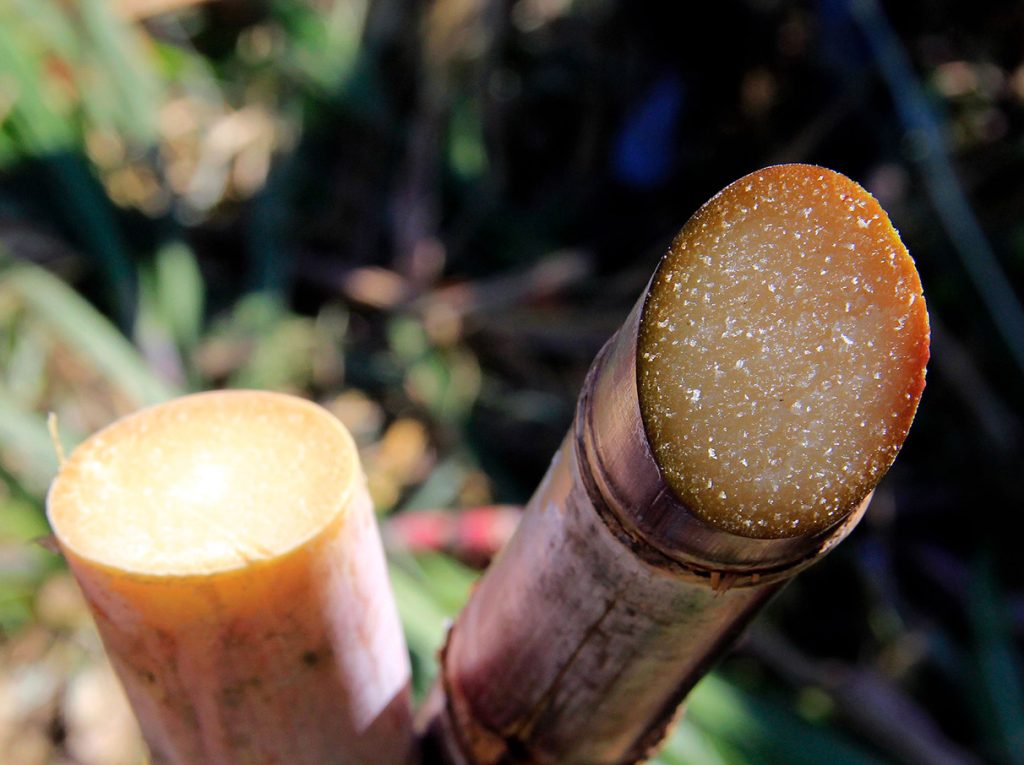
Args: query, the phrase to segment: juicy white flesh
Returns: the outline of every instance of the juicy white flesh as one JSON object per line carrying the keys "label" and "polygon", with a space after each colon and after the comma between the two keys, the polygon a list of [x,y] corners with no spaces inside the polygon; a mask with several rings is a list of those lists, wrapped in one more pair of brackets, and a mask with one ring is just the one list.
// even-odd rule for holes
{"label": "juicy white flesh", "polygon": [[343,510],[358,469],[357,456],[349,434],[329,413],[313,404],[285,395],[248,391],[234,391],[194,395],[136,413],[99,432],[76,449],[53,484],[48,501],[50,519],[60,543],[86,559],[131,572],[159,575],[208,574],[275,557],[296,548],[321,530]]}
{"label": "juicy white flesh", "polygon": [[739,180],[708,202],[683,229],[658,269],[642,316],[638,354],[638,379],[643,418],[657,462],[674,493],[701,519],[744,537],[779,538],[820,531],[844,517],[875,487],[902,445],[923,389],[929,329],[920,281],[910,257],[878,202],[854,182],[832,171],[805,165],[772,167]]}

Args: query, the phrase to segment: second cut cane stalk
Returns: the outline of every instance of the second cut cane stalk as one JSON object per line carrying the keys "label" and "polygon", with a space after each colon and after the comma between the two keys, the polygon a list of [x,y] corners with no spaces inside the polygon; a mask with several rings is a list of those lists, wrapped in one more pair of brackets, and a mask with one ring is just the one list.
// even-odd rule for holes
{"label": "second cut cane stalk", "polygon": [[702,208],[681,233],[627,321],[596,359],[579,400],[574,424],[508,546],[488,571],[450,632],[442,657],[441,677],[422,715],[428,759],[465,765],[527,764],[614,765],[643,761],[660,742],[686,694],[784,582],[818,559],[852,530],[905,437],[922,390],[928,351],[927,317],[914,265],[877,201],[844,176],[816,167],[797,165],[767,169],[736,182]]}

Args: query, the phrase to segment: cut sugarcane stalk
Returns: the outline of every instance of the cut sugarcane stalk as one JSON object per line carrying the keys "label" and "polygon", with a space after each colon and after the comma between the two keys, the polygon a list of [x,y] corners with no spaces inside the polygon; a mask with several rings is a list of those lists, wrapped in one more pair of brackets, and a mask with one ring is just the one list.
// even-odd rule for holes
{"label": "cut sugarcane stalk", "polygon": [[163,765],[373,765],[409,763],[412,747],[408,660],[388,581],[376,524],[353,441],[342,425],[321,407],[290,396],[250,391],[197,394],[144,410],[114,423],[82,444],[62,467],[48,495],[48,514],[58,541],[88,601],[107,650],[130,699],[156,763]]}
{"label": "cut sugarcane stalk", "polygon": [[874,199],[849,179],[829,171],[781,166],[767,169],[730,186],[693,217],[673,243],[653,280],[643,314],[637,353],[640,407],[658,466],[675,495],[705,522],[743,536],[778,538],[819,532],[847,516],[871,490],[891,464],[908,431],[922,390],[928,351],[927,317],[918,275],[889,218]]}
{"label": "cut sugarcane stalk", "polygon": [[928,320],[915,265],[877,202],[857,184],[832,171],[803,164],[768,168],[737,181],[703,206],[677,237],[628,319],[598,356],[583,388],[573,426],[508,545],[483,578],[447,637],[439,679],[421,716],[427,760],[465,765],[512,764],[613,765],[643,761],[660,742],[686,694],[784,582],[826,553],[857,525],[877,484],[902,445],[923,389],[928,350]]}

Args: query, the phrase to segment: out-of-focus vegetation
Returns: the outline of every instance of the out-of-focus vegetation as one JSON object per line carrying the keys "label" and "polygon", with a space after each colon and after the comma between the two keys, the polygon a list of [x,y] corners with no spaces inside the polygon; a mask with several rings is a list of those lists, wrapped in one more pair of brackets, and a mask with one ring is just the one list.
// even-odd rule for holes
{"label": "out-of-focus vegetation", "polygon": [[[456,509],[525,501],[568,425],[576,393],[591,357],[624,317],[670,237],[702,200],[742,173],[778,161],[817,161],[860,179],[887,207],[922,271],[935,330],[928,390],[909,442],[860,529],[838,551],[783,592],[741,647],[696,692],[659,762],[699,765],[1024,762],[1024,579],[1018,564],[1024,533],[1021,445],[1024,241],[1024,11],[1019,3],[737,0],[718,3],[631,3],[624,0],[265,0],[261,2],[181,0],[6,0],[0,16],[0,763],[128,765],[143,762],[137,735],[74,585],[58,558],[30,540],[47,534],[42,500],[57,463],[45,416],[54,411],[65,448],[122,413],[186,390],[243,385],[296,392],[325,403],[356,435],[383,524],[419,693],[429,684],[446,621],[459,609],[489,543],[480,547],[481,517],[498,541],[508,532],[508,510],[485,511],[464,534]],[[445,533],[417,537],[407,519],[421,508],[451,508]]]}

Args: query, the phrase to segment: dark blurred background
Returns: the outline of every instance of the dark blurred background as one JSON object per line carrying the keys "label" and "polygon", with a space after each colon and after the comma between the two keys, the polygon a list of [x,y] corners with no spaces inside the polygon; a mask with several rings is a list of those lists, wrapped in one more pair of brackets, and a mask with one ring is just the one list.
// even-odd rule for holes
{"label": "dark blurred background", "polygon": [[57,466],[45,415],[53,411],[65,446],[138,406],[186,391],[224,386],[269,387],[315,398],[340,416],[356,436],[382,520],[419,691],[429,684],[444,627],[476,573],[516,521],[513,506],[527,500],[569,424],[581,379],[598,348],[625,317],[671,237],[699,205],[731,180],[767,164],[796,161],[827,165],[865,184],[892,216],[921,271],[934,332],[928,387],[906,446],[851,540],[785,590],[738,649],[696,692],[659,762],[717,765],[776,763],[1024,763],[1021,398],[1024,357],[1024,3],[836,0],[643,3],[620,0],[262,0],[4,0],[0,19],[0,763],[134,765],[143,761],[137,735],[73,583],[57,557],[29,540],[47,534],[42,499]]}

